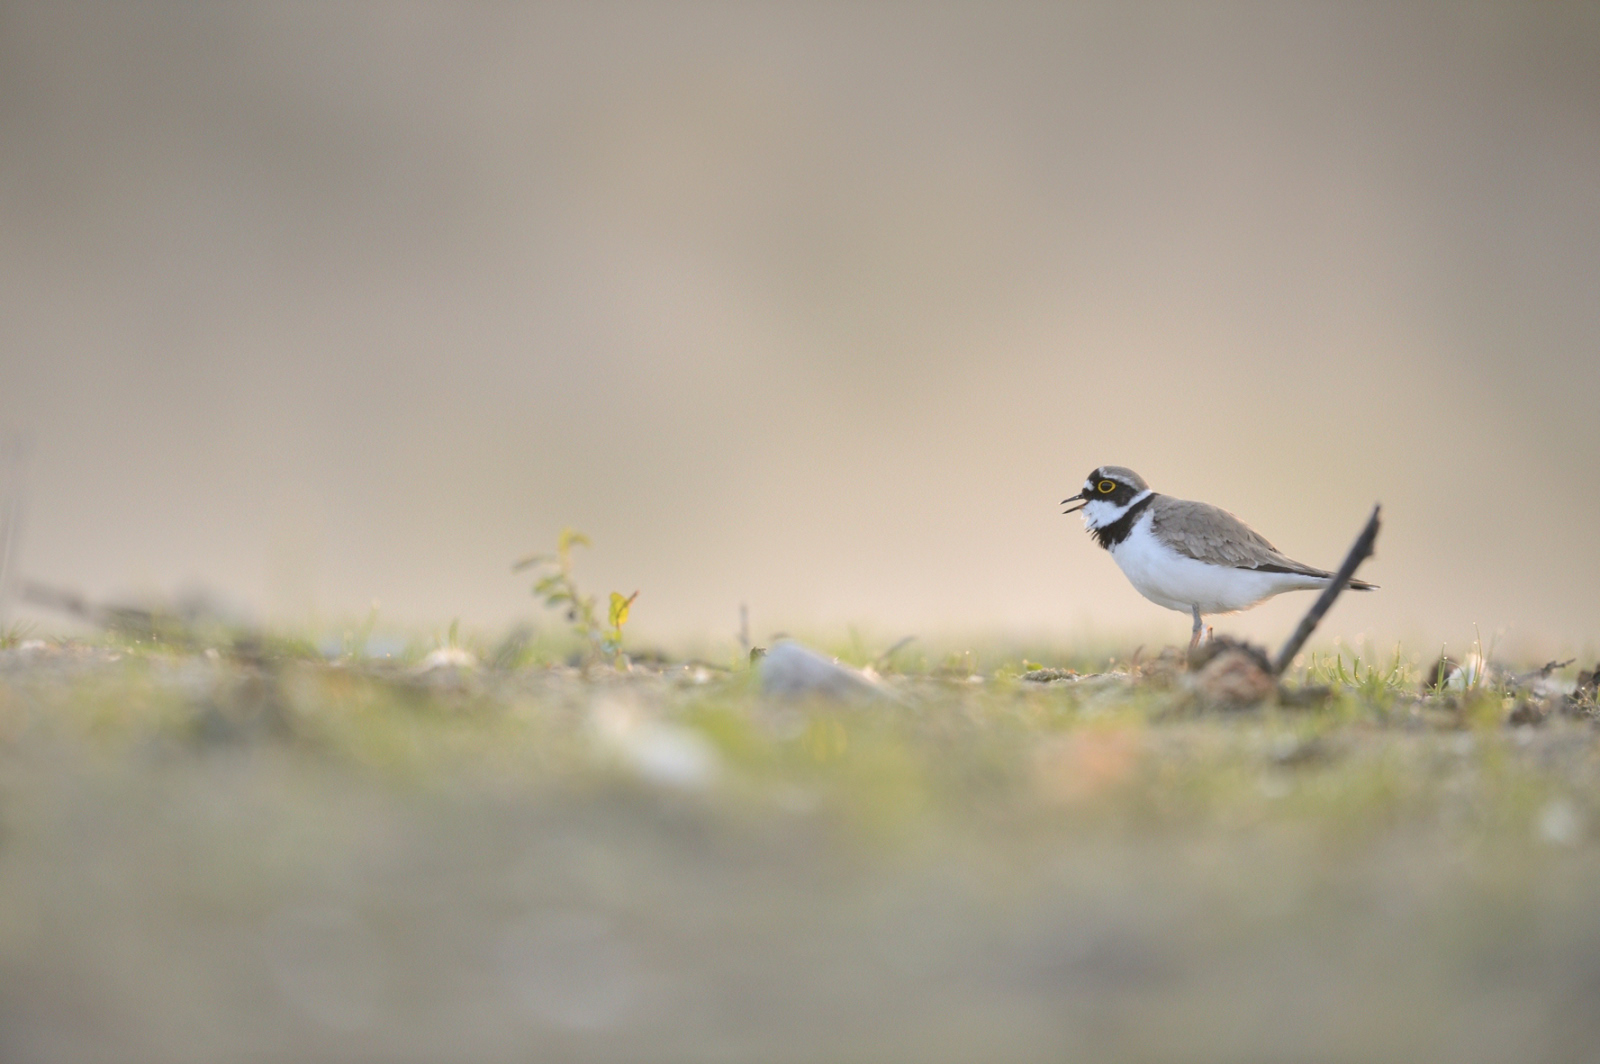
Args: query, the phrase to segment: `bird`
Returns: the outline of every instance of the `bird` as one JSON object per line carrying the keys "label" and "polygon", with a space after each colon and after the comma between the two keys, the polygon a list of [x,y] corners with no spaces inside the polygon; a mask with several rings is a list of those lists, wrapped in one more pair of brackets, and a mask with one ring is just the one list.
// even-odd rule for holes
{"label": "bird", "polygon": [[[1136,590],[1151,602],[1193,616],[1191,651],[1200,643],[1203,616],[1241,611],[1286,591],[1325,588],[1335,574],[1291,559],[1233,514],[1209,504],[1154,493],[1140,475],[1125,466],[1103,465],[1090,472],[1080,493],[1063,500],[1067,514],[1082,510],[1084,525],[1099,545],[1107,549]],[[1352,578],[1347,587],[1362,591],[1377,590],[1377,585]]]}

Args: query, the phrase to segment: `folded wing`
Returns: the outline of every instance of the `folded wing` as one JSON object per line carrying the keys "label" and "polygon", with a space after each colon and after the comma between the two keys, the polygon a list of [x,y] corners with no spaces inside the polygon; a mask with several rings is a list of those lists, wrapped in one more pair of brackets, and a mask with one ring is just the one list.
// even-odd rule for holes
{"label": "folded wing", "polygon": [[1331,573],[1293,560],[1283,555],[1267,540],[1230,513],[1210,504],[1162,497],[1152,507],[1152,531],[1180,553],[1199,561],[1238,568],[1299,574],[1316,577],[1329,577]]}

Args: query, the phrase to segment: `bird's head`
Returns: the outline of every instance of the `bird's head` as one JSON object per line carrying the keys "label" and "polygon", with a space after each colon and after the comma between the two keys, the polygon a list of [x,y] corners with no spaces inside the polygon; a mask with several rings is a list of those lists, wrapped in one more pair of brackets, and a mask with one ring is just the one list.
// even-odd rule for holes
{"label": "bird's head", "polygon": [[1063,500],[1063,505],[1074,503],[1064,513],[1083,511],[1085,527],[1093,530],[1115,522],[1134,504],[1151,493],[1144,479],[1129,468],[1117,466],[1100,466],[1089,474],[1080,493]]}

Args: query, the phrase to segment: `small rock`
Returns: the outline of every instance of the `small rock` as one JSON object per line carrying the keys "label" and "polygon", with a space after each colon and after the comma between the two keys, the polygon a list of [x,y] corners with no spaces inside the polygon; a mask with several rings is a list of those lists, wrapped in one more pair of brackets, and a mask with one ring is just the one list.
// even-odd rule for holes
{"label": "small rock", "polygon": [[883,689],[866,676],[792,640],[776,642],[760,659],[758,668],[763,692],[769,695],[788,697],[816,697],[841,700],[867,699],[885,696]]}
{"label": "small rock", "polygon": [[447,646],[431,651],[414,670],[418,675],[444,669],[476,669],[478,662],[474,655],[462,648]]}
{"label": "small rock", "polygon": [[1438,691],[1445,686],[1460,669],[1460,664],[1449,656],[1441,655],[1437,662],[1424,673],[1421,684],[1421,692],[1426,694]]}
{"label": "small rock", "polygon": [[659,723],[642,727],[619,743],[618,747],[634,770],[643,778],[653,783],[676,788],[693,789],[704,787],[715,781],[720,768],[720,760],[714,747],[698,733],[688,728]]}
{"label": "small rock", "polygon": [[721,760],[716,750],[706,738],[693,729],[654,718],[638,704],[622,700],[606,700],[594,705],[590,719],[591,733],[601,748],[618,758],[641,778],[654,784],[685,790],[701,789],[714,783],[720,773]]}
{"label": "small rock", "polygon": [[1467,655],[1466,660],[1445,679],[1445,687],[1455,690],[1462,691],[1477,688],[1484,688],[1493,683],[1495,678],[1489,662],[1480,655],[1475,653]]}

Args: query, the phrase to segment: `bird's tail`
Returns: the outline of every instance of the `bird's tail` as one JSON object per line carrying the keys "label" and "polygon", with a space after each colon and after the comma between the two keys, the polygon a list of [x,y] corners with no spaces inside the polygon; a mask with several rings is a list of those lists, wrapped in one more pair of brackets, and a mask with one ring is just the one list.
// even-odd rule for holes
{"label": "bird's tail", "polygon": [[1348,588],[1354,590],[1367,591],[1379,589],[1379,586],[1365,581],[1352,579],[1348,584]]}

